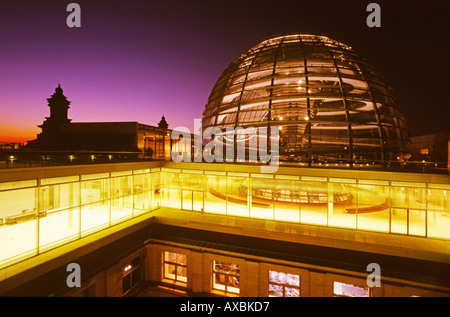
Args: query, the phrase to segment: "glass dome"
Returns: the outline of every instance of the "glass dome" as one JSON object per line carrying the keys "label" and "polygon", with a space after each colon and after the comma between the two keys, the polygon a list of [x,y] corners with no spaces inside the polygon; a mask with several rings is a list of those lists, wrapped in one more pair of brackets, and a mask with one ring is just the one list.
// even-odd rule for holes
{"label": "glass dome", "polygon": [[[381,74],[364,58],[355,53],[351,47],[324,36],[308,35],[288,35],[267,40],[255,46],[234,60],[225,70],[217,81],[209,97],[203,114],[202,125],[203,131],[210,126],[219,127],[223,132],[227,128],[252,128],[256,135],[262,127],[267,131],[272,127],[277,127],[279,132],[279,161],[301,162],[309,165],[317,163],[341,163],[351,167],[355,163],[383,163],[401,160],[408,149],[409,138],[404,117],[397,108],[392,91]],[[239,142],[238,135],[233,142]]]}

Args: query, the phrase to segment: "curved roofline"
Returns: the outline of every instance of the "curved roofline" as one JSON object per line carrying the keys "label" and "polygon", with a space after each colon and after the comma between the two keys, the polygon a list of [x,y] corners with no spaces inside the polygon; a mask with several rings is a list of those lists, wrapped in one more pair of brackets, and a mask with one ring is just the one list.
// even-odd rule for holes
{"label": "curved roofline", "polygon": [[330,41],[344,46],[348,49],[352,49],[352,47],[345,44],[330,37],[325,35],[312,34],[294,33],[290,33],[292,34],[287,34],[274,37],[264,40],[258,44],[253,47],[256,47],[266,42],[276,40],[283,38],[298,37],[315,37],[319,38],[326,39],[326,41]]}
{"label": "curved roofline", "polygon": [[324,43],[328,42],[332,42],[341,46],[348,50],[353,50],[353,48],[339,41],[335,40],[330,37],[325,35],[309,34],[296,33],[292,33],[290,34],[282,35],[269,38],[262,41],[257,44],[254,45],[248,49],[243,53],[236,58],[235,60],[239,59],[241,57],[246,54],[250,51],[256,49],[270,41],[275,41],[282,38],[309,37],[315,37],[324,39]]}

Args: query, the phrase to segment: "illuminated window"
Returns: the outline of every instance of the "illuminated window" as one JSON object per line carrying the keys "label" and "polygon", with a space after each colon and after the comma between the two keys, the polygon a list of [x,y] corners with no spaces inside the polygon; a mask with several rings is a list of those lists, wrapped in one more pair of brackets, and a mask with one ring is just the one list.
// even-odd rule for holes
{"label": "illuminated window", "polygon": [[139,284],[142,280],[141,256],[135,258],[126,265],[123,267],[122,272],[123,276],[122,277],[122,291],[123,295],[127,294],[129,292]]}
{"label": "illuminated window", "polygon": [[420,154],[424,155],[425,153],[425,155],[429,154],[429,150],[426,148],[422,148],[424,149],[420,149]]}
{"label": "illuminated window", "polygon": [[240,266],[236,264],[229,263],[217,261],[213,261],[213,289],[223,291],[226,293],[230,293],[239,294]]}
{"label": "illuminated window", "polygon": [[269,271],[269,297],[300,297],[300,276],[292,274],[274,271]]}
{"label": "illuminated window", "polygon": [[164,252],[164,263],[163,267],[164,271],[163,274],[164,278],[177,282],[187,283],[187,259],[186,255],[172,252]]}
{"label": "illuminated window", "polygon": [[364,287],[338,282],[334,282],[334,296],[338,297],[342,296],[343,297],[368,297],[370,296],[369,289],[368,287]]}

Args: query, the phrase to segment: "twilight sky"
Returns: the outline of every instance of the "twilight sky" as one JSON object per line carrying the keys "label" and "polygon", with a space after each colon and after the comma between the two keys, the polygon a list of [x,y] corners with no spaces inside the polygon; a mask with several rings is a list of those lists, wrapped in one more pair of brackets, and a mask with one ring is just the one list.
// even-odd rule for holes
{"label": "twilight sky", "polygon": [[[145,124],[156,125],[164,113],[171,129],[183,125],[192,129],[194,119],[200,118],[211,89],[222,72],[236,57],[253,46],[270,37],[293,33],[300,33],[325,35],[351,46],[362,55],[367,57],[386,78],[393,89],[412,135],[450,130],[450,104],[448,95],[450,43],[450,6],[447,0],[425,1],[374,1],[381,5],[381,28],[369,28],[366,24],[366,6],[372,1],[358,0],[329,1],[247,0],[130,0],[126,1],[104,0],[26,0],[6,1],[0,2],[0,142],[22,142],[33,139],[40,130],[37,126],[49,115],[47,100],[59,82],[70,102],[69,117],[75,122],[114,121],[137,121]],[[66,7],[73,1],[81,6],[81,28],[68,28]]]}

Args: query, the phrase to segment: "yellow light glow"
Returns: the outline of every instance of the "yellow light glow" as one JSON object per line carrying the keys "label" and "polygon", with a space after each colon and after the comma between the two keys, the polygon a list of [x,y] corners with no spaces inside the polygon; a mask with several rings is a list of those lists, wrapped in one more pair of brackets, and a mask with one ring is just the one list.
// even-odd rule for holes
{"label": "yellow light glow", "polygon": [[129,265],[125,267],[124,270],[125,272],[129,271],[132,267],[133,266]]}
{"label": "yellow light glow", "polygon": [[309,117],[307,116],[304,118],[307,122],[309,119]]}
{"label": "yellow light glow", "polygon": [[[217,184],[217,189],[225,193],[222,197],[212,195],[209,190],[192,193],[188,183],[181,183],[181,172],[167,179],[167,184],[180,184],[181,189],[166,188],[165,181],[161,183],[155,179],[155,183],[163,187],[161,200],[158,192],[153,198],[143,197],[139,186],[123,199],[123,205],[117,207],[111,199],[101,200],[104,193],[109,197],[113,192],[109,184],[118,184],[119,178],[110,178],[108,173],[103,176],[105,185],[101,189],[96,185],[104,182],[96,180],[100,174],[94,174],[93,181],[81,183],[81,192],[74,186],[65,183],[75,183],[78,178],[60,178],[56,184],[48,179],[41,180],[40,184],[45,186],[28,188],[28,184],[22,188],[3,187],[0,193],[0,206],[17,206],[16,210],[0,214],[3,222],[0,226],[0,241],[4,244],[0,251],[0,266],[15,260],[19,257],[34,256],[37,244],[41,250],[50,249],[76,239],[82,234],[99,231],[113,224],[133,218],[136,213],[144,213],[157,206],[173,208],[183,208],[217,214],[284,221],[317,225],[327,225],[357,229],[355,220],[361,228],[389,233],[389,222],[392,218],[393,232],[406,234],[406,231],[397,232],[398,223],[412,232],[425,232],[426,225],[433,236],[449,239],[449,217],[438,210],[447,210],[447,190],[431,188],[423,191],[417,184],[417,191],[396,192],[390,193],[389,186],[369,185],[373,181],[362,182],[355,187],[348,185],[324,187],[324,194],[326,206],[299,200],[309,192],[318,192],[316,188],[321,182],[309,180],[303,177],[292,184],[277,180],[276,184],[263,181],[258,183],[260,179],[249,176],[245,173],[229,174],[230,178],[223,174],[209,178],[208,174],[207,184]],[[354,213],[348,213],[346,209],[358,208],[358,213],[365,208],[379,205],[388,199],[393,198],[416,202],[416,198],[422,199],[426,192],[429,196],[428,210],[421,211],[422,220],[407,221],[403,214],[391,214],[389,208],[372,212],[362,213],[356,219]],[[349,190],[355,196],[351,206],[345,206],[329,202],[336,194],[345,193]],[[35,199],[38,192],[51,209],[42,209]],[[281,186],[278,191],[286,196],[272,196],[275,186]],[[122,272],[131,271],[135,267],[124,264]],[[48,188],[55,188],[59,196],[50,195]],[[248,186],[242,196],[239,185]],[[257,192],[250,201],[247,194],[253,191]],[[118,188],[123,196],[125,188],[119,185],[113,189]],[[425,212],[432,216],[425,225]],[[337,164],[324,162],[317,165],[333,166]],[[285,200],[277,200],[273,206],[274,197],[285,197]],[[190,179],[190,173],[184,176],[183,182]],[[269,198],[263,196],[255,197],[260,193],[269,194]],[[141,184],[140,178],[135,178],[135,185]],[[125,199],[130,202],[131,208],[125,206]],[[410,214],[414,217],[420,210],[417,209]],[[38,220],[39,232],[35,231]],[[202,179],[198,185],[203,188]],[[290,196],[291,192],[300,194]],[[37,208],[37,212],[32,210],[33,206]],[[242,172],[248,167],[243,165]],[[133,176],[127,176],[131,182]],[[80,181],[84,179],[82,174]]]}

